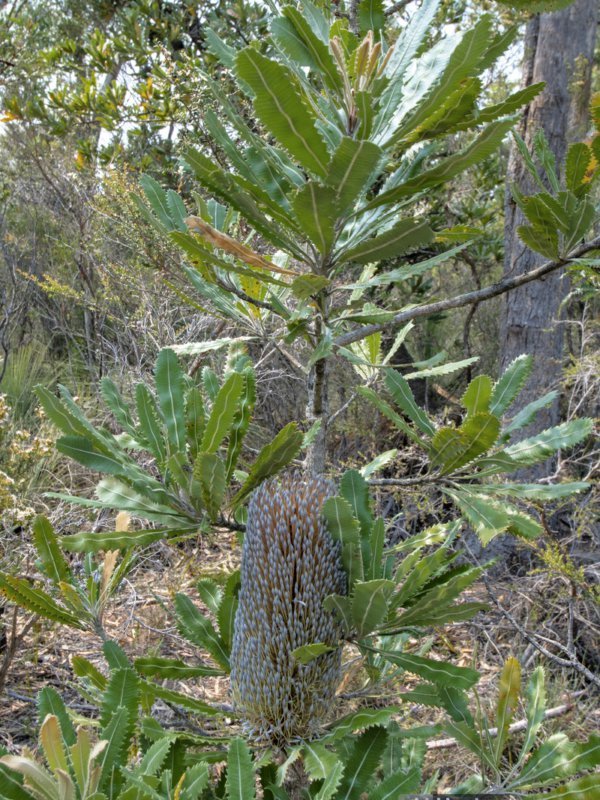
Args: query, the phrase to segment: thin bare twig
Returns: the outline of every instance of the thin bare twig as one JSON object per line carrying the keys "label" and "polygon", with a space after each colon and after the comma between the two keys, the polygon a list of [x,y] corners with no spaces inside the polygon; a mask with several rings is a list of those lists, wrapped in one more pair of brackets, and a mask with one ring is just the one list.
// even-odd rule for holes
{"label": "thin bare twig", "polygon": [[545,646],[540,643],[540,636],[535,635],[524,628],[508,610],[503,607],[493,592],[488,580],[484,574],[483,580],[491,601],[524,639],[535,649],[551,661],[560,666],[570,668],[582,675],[592,684],[600,689],[600,677],[578,660],[575,652],[570,652],[570,648],[557,641],[553,641],[543,637],[547,642],[568,655],[567,659],[552,652]]}

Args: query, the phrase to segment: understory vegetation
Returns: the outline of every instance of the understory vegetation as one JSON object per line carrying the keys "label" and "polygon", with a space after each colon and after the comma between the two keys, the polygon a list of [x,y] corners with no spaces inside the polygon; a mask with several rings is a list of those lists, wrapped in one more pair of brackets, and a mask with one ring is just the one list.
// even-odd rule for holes
{"label": "understory vegetation", "polygon": [[[532,800],[596,800],[600,797],[598,495],[598,321],[600,105],[594,61],[595,36],[581,23],[595,3],[446,0],[276,3],[40,0],[0,7],[0,568],[0,799],[5,800],[382,800],[418,794],[523,796]],[[541,63],[553,41],[545,26],[571,40],[549,77]]]}

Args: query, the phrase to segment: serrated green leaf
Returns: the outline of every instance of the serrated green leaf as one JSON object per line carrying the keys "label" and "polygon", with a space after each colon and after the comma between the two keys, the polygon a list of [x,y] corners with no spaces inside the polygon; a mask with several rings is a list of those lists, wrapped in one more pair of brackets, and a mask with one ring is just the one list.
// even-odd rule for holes
{"label": "serrated green leaf", "polygon": [[398,617],[390,622],[384,632],[390,629],[398,630],[415,626],[426,626],[439,625],[453,621],[463,621],[471,618],[479,611],[488,607],[484,604],[475,602],[456,605],[452,602],[481,575],[481,569],[475,568],[458,574],[441,584],[426,591]]}
{"label": "serrated green leaf", "polygon": [[227,763],[227,793],[229,800],[252,800],[256,797],[254,768],[250,751],[245,741],[239,737],[232,740],[228,750]]}
{"label": "serrated green leaf", "polygon": [[194,604],[185,594],[175,594],[175,606],[177,617],[177,626],[181,634],[194,644],[205,649],[211,655],[218,665],[229,672],[229,651],[209,620],[201,614]]}
{"label": "serrated green leaf", "polygon": [[421,438],[388,403],[369,387],[361,387],[358,388],[359,393],[365,397],[383,414],[388,418],[415,443],[421,444]]}
{"label": "serrated green leaf", "polygon": [[46,686],[37,695],[38,715],[40,725],[49,714],[55,716],[58,720],[64,742],[69,746],[74,744],[76,740],[76,732],[69,716],[64,702],[56,690],[50,686]]}
{"label": "serrated green leaf", "polygon": [[151,703],[156,698],[162,699],[167,703],[177,705],[192,711],[197,714],[208,716],[214,716],[222,713],[219,709],[205,702],[187,694],[170,689],[160,684],[142,681],[142,689],[146,697],[149,697]]}
{"label": "serrated green leaf", "polygon": [[327,499],[323,505],[322,513],[325,519],[329,532],[333,538],[341,543],[342,549],[342,558],[346,572],[350,575],[353,571],[353,562],[356,558],[360,558],[360,526],[353,514],[352,507],[348,501],[341,497],[332,497]]}
{"label": "serrated green leaf", "polygon": [[[353,622],[351,610],[351,600],[348,596],[334,595],[328,595],[323,602],[323,607],[328,611],[332,612],[339,620],[342,624],[346,634],[350,633],[353,628]],[[346,566],[346,571],[349,569]]]}
{"label": "serrated green leaf", "polygon": [[482,542],[485,546],[497,535],[507,530],[510,524],[509,516],[505,507],[501,504],[466,491],[456,491],[444,490],[456,503]]}
{"label": "serrated green leaf", "polygon": [[335,796],[341,781],[344,770],[344,765],[340,762],[338,760],[328,773],[315,796],[315,800],[330,800]]}
{"label": "serrated green leaf", "polygon": [[324,276],[318,275],[313,273],[309,273],[298,276],[294,279],[290,287],[294,295],[301,300],[305,300],[309,297],[317,294],[323,289],[330,284],[330,280]]}
{"label": "serrated green leaf", "polygon": [[[185,517],[174,509],[168,506],[153,502],[143,495],[132,488],[121,480],[114,478],[105,478],[96,485],[96,493],[100,505],[107,508],[128,511],[143,518],[156,521],[171,527],[176,527],[185,521]],[[97,505],[92,502],[88,504],[92,506]]]}
{"label": "serrated green leaf", "polygon": [[[0,785],[7,785],[10,792],[19,796],[17,786],[9,779],[16,771],[25,777],[29,786],[34,794],[30,795],[23,788],[22,795],[28,798],[33,797],[37,799],[52,800],[56,793],[55,783],[49,772],[30,758],[14,755],[5,755],[0,760]],[[18,787],[22,788],[19,782]]]}
{"label": "serrated green leaf", "polygon": [[383,4],[383,0],[360,0],[357,11],[358,20],[361,33],[365,34],[369,31],[379,32],[385,26],[385,16]]}
{"label": "serrated green leaf", "polygon": [[538,732],[544,719],[546,707],[545,678],[544,667],[538,666],[533,672],[527,685],[525,693],[526,697],[526,712],[527,726],[525,736],[519,757],[519,762],[523,762],[534,745]]}
{"label": "serrated green leaf", "polygon": [[572,782],[560,787],[552,789],[548,792],[542,794],[528,795],[526,796],[532,800],[597,800],[600,790],[600,774],[590,774],[582,777]]}
{"label": "serrated green leaf", "polygon": [[170,188],[166,193],[166,201],[173,227],[181,231],[186,231],[187,227],[185,223],[185,220],[188,215],[183,201],[180,195]]}
{"label": "serrated green leaf", "polygon": [[571,226],[565,237],[563,252],[568,256],[572,249],[578,245],[592,229],[597,217],[595,204],[589,198],[585,198],[582,202],[579,203],[575,214],[571,221]]}
{"label": "serrated green leaf", "polygon": [[386,385],[391,394],[395,402],[401,409],[414,423],[422,432],[428,436],[433,436],[435,433],[435,426],[428,416],[416,403],[414,396],[406,379],[397,371],[390,370],[386,374]]}
{"label": "serrated green leaf", "polygon": [[[284,17],[292,26],[295,34],[294,51],[298,55],[298,39],[300,39],[304,57],[301,63],[305,66],[309,66],[320,74],[328,87],[335,92],[340,92],[342,88],[342,80],[328,47],[315,33],[305,15],[291,5],[286,5],[282,10]],[[284,46],[289,53],[289,39],[286,39]],[[293,59],[294,54],[290,53]]]}
{"label": "serrated green leaf", "polygon": [[364,582],[358,581],[353,584],[351,612],[355,629],[360,637],[366,636],[373,632],[386,618],[388,610],[388,601],[395,587],[394,581],[378,579]]}
{"label": "serrated green leaf", "polygon": [[500,431],[500,423],[497,417],[488,413],[478,413],[473,416],[467,417],[461,426],[457,429],[448,427],[439,429],[431,441],[430,449],[432,467],[438,468],[444,473],[450,473],[467,464],[485,453],[493,446],[497,439]]}
{"label": "serrated green leaf", "polygon": [[173,536],[177,531],[163,528],[161,529],[122,531],[82,532],[61,537],[61,543],[64,548],[72,552],[94,553],[105,551],[145,547],[154,542]]}
{"label": "serrated green leaf", "polygon": [[204,763],[199,763],[187,769],[185,775],[182,786],[181,795],[181,800],[199,800],[209,781],[209,774],[208,765]]}
{"label": "serrated green leaf", "polygon": [[229,577],[225,585],[222,598],[217,613],[217,620],[220,634],[222,639],[228,648],[231,648],[233,640],[235,615],[238,605],[238,596],[241,583],[240,572],[236,569]]}
{"label": "serrated green leaf", "polygon": [[111,670],[123,669],[124,670],[131,669],[131,665],[123,648],[114,641],[108,640],[102,644],[102,651]]}
{"label": "serrated green leaf", "polygon": [[185,453],[186,440],[183,374],[177,356],[172,350],[165,348],[159,352],[156,364],[155,371],[156,389],[160,407],[166,426],[168,442],[172,453]]}
{"label": "serrated green leaf", "polygon": [[370,505],[370,499],[368,485],[363,477],[355,470],[347,470],[342,477],[340,483],[340,495],[350,504],[354,517],[359,521],[361,538],[369,540],[373,521],[373,517]]}
{"label": "serrated green leaf", "polygon": [[546,430],[535,436],[517,443],[506,448],[504,452],[521,465],[528,466],[544,460],[548,458],[559,449],[574,446],[591,434],[593,430],[593,422],[589,419],[584,418],[570,421]]}
{"label": "serrated green leaf", "polygon": [[230,432],[226,460],[226,480],[228,484],[232,477],[242,450],[244,440],[249,428],[256,400],[256,380],[255,373],[250,367],[243,371],[244,381],[244,386]]}
{"label": "serrated green leaf", "polygon": [[395,187],[383,192],[360,210],[366,212],[383,205],[394,203],[404,198],[445,183],[455,177],[466,169],[479,163],[497,150],[503,139],[514,124],[512,120],[502,120],[491,124],[477,137],[471,145],[461,152],[443,159],[438,165]]}
{"label": "serrated green leaf", "polygon": [[496,724],[498,732],[494,746],[496,763],[500,763],[508,735],[509,726],[516,710],[520,696],[521,680],[521,668],[517,659],[511,657],[506,660],[500,677],[498,701],[496,711]]}
{"label": "serrated green leaf", "polygon": [[489,411],[490,401],[492,394],[492,381],[487,375],[480,375],[472,380],[461,398],[461,402],[467,411],[468,415],[472,416],[478,413],[484,413]]}
{"label": "serrated green leaf", "polygon": [[102,730],[102,737],[107,743],[98,760],[101,774],[99,784],[101,789],[108,788],[116,792],[122,781],[120,767],[125,764],[129,743],[128,737],[132,729],[132,721],[126,708],[121,707],[112,712]]}
{"label": "serrated green leaf", "polygon": [[89,469],[102,473],[117,475],[121,475],[128,470],[122,459],[118,459],[97,452],[94,448],[93,443],[83,436],[63,436],[56,443],[56,449]]}
{"label": "serrated green leaf", "polygon": [[88,620],[72,613],[56,603],[51,596],[41,590],[30,587],[28,580],[5,574],[0,572],[0,592],[20,606],[53,621],[76,628],[84,628]]}
{"label": "serrated green leaf", "polygon": [[399,706],[389,706],[385,708],[364,708],[346,715],[327,726],[329,733],[327,733],[323,740],[328,742],[342,739],[349,734],[377,726],[387,726],[392,716],[402,711]]}
{"label": "serrated green leaf", "polygon": [[382,469],[396,458],[398,451],[396,448],[384,452],[378,455],[367,464],[361,468],[360,473],[362,477],[367,478],[374,474],[378,471]]}
{"label": "serrated green leaf", "polygon": [[559,240],[557,231],[553,230],[549,230],[542,232],[539,228],[535,228],[531,226],[522,225],[517,228],[517,233],[522,242],[532,250],[553,261],[557,260],[560,256]]}
{"label": "serrated green leaf", "polygon": [[46,517],[42,516],[37,516],[32,525],[33,537],[33,541],[40,559],[43,569],[47,576],[56,584],[62,581],[68,581],[70,577],[70,571],[69,566],[62,552],[52,525]]}
{"label": "serrated green leaf", "polygon": [[511,784],[511,789],[534,787],[564,779],[584,770],[595,769],[600,763],[600,735],[592,734],[586,742],[571,742],[562,732],[552,736],[541,745],[532,755],[523,768],[519,776]]}
{"label": "serrated green leaf", "polygon": [[137,672],[144,677],[152,677],[162,679],[178,680],[195,677],[221,675],[223,671],[207,666],[194,666],[185,664],[182,660],[176,659],[157,657],[144,657],[135,659],[134,666]]}
{"label": "serrated green leaf", "polygon": [[345,261],[354,261],[361,264],[373,263],[386,259],[397,257],[404,254],[410,250],[429,244],[433,241],[434,235],[427,222],[414,219],[403,219],[385,232],[368,239],[344,252],[343,257]]}
{"label": "serrated green leaf", "polygon": [[570,226],[569,214],[565,208],[551,195],[546,192],[542,192],[535,195],[522,198],[520,203],[522,210],[536,232],[542,236],[553,240],[558,231],[567,232]]}
{"label": "serrated green leaf", "polygon": [[369,795],[369,800],[395,800],[400,797],[417,792],[421,781],[421,775],[418,767],[406,770],[401,770],[394,773],[385,778]]}
{"label": "serrated green leaf", "polygon": [[448,362],[418,370],[404,375],[407,380],[410,380],[449,374],[457,371],[478,361],[480,357],[477,356],[462,360],[455,362]]}
{"label": "serrated green leaf", "polygon": [[64,434],[79,436],[85,435],[86,430],[76,415],[71,412],[61,400],[43,386],[35,386],[35,392],[46,414],[52,423],[58,427]]}
{"label": "serrated green leaf", "polygon": [[234,372],[226,379],[215,398],[210,415],[207,421],[200,447],[200,451],[206,453],[215,453],[223,440],[227,435],[233,422],[244,387],[244,377],[239,373]]}
{"label": "serrated green leaf", "polygon": [[321,254],[325,255],[330,252],[335,236],[335,224],[339,215],[336,202],[336,192],[334,188],[318,184],[313,181],[308,181],[294,196],[291,202],[291,206],[299,225],[310,241],[314,244]]}
{"label": "serrated green leaf", "polygon": [[88,680],[93,686],[101,691],[104,691],[108,682],[106,677],[86,658],[79,656],[73,656],[71,660],[71,664],[74,674],[78,677]]}
{"label": "serrated green leaf", "polygon": [[159,463],[165,462],[166,457],[166,444],[157,405],[155,400],[147,386],[140,382],[136,387],[136,405],[138,416],[140,430],[151,452]]}
{"label": "serrated green leaf", "polygon": [[539,161],[542,165],[546,173],[546,175],[554,192],[558,193],[560,189],[556,166],[556,157],[550,146],[549,142],[546,136],[544,129],[541,127],[536,129],[533,139],[533,143],[534,151]]}
{"label": "serrated green leaf", "polygon": [[369,186],[383,157],[383,150],[370,141],[343,137],[334,154],[329,165],[325,183],[335,190],[335,203],[342,214],[351,210],[356,200]]}
{"label": "serrated green leaf", "polygon": [[552,484],[491,484],[485,485],[484,489],[486,494],[501,496],[514,497],[522,499],[540,501],[549,501],[569,496],[574,493],[584,491],[589,488],[590,484],[586,482],[564,482],[566,483]]}
{"label": "serrated green leaf", "polygon": [[130,722],[132,727],[126,730],[132,731],[137,715],[139,699],[139,680],[134,671],[128,666],[123,665],[112,672],[106,689],[103,695],[101,707],[100,724],[103,729],[107,726],[115,713],[121,708],[125,709],[128,713]]}
{"label": "serrated green leaf", "polygon": [[459,667],[449,663],[430,659],[410,654],[390,652],[373,648],[373,652],[378,653],[381,657],[408,672],[418,675],[427,681],[440,686],[449,686],[465,690],[470,689],[479,679],[479,673],[471,668]]}
{"label": "serrated green leaf", "polygon": [[103,399],[112,412],[115,418],[122,428],[135,437],[135,427],[129,406],[122,397],[114,382],[105,376],[100,383],[100,388]]}
{"label": "serrated green leaf", "polygon": [[507,368],[494,386],[490,403],[490,412],[499,417],[504,413],[514,400],[525,384],[531,372],[533,365],[533,358],[529,355],[521,355],[516,358]]}
{"label": "serrated green leaf", "polygon": [[[253,228],[274,245],[294,254],[296,257],[303,258],[302,250],[297,247],[289,237],[283,234],[279,226],[267,217],[246,185],[244,188],[237,183],[234,176],[222,169],[209,158],[194,148],[188,148],[184,153],[184,161],[195,174],[201,185],[215,196],[229,204],[247,220]],[[269,203],[268,213],[273,214],[277,210]],[[280,212],[274,219],[281,218]],[[289,217],[284,217],[289,225]],[[265,198],[261,194],[261,202]],[[172,238],[177,238],[175,233]]]}
{"label": "serrated green leaf", "polygon": [[550,405],[555,401],[558,395],[557,391],[552,391],[526,405],[523,409],[517,413],[510,423],[503,429],[503,433],[512,433],[522,428],[526,427],[534,421],[538,413],[541,409]]}
{"label": "serrated green leaf", "polygon": [[39,800],[23,787],[22,783],[22,778],[18,773],[11,769],[0,759],[0,788],[1,796],[9,800]]}
{"label": "serrated green leaf", "polygon": [[496,766],[488,751],[487,747],[483,743],[479,731],[470,723],[464,722],[446,721],[445,728],[450,735],[457,740],[458,743],[475,754],[480,762],[495,771]]}
{"label": "serrated green leaf", "polygon": [[166,231],[172,230],[174,226],[172,221],[167,203],[166,193],[157,181],[149,175],[142,175],[139,182],[143,190],[147,200],[159,221]]}
{"label": "serrated green leaf", "polygon": [[310,742],[304,744],[302,753],[304,766],[311,780],[318,780],[326,778],[330,771],[335,768],[338,761],[338,757],[334,752],[327,750],[325,746],[318,741]]}
{"label": "serrated green leaf", "polygon": [[277,473],[291,462],[298,454],[302,446],[303,436],[295,423],[288,423],[277,435],[272,442],[264,446],[260,452],[249,473],[248,477],[232,501],[233,508],[238,505],[264,480]]}
{"label": "serrated green leaf", "polygon": [[261,55],[252,47],[247,47],[236,56],[236,70],[238,77],[250,86],[255,95],[254,102],[254,109],[261,122],[278,140],[303,166],[319,176],[324,177],[327,171],[328,153],[324,142],[314,123],[313,117],[296,78],[292,71],[286,67]]}
{"label": "serrated green leaf", "polygon": [[384,750],[387,742],[387,733],[384,727],[374,727],[366,730],[355,739],[348,753],[347,764],[338,793],[339,800],[358,800],[367,789],[372,779]]}
{"label": "serrated green leaf", "polygon": [[588,145],[582,142],[578,142],[570,145],[568,149],[565,165],[565,174],[567,189],[575,193],[579,190],[583,183],[587,173],[592,157],[592,152]]}
{"label": "serrated green leaf", "polygon": [[194,465],[194,477],[201,487],[202,500],[212,522],[216,522],[222,510],[223,499],[226,487],[225,465],[216,453],[199,452]]}
{"label": "serrated green leaf", "polygon": [[187,441],[192,459],[197,457],[199,445],[202,439],[206,422],[203,399],[201,393],[198,388],[194,386],[187,393],[185,401],[185,410]]}

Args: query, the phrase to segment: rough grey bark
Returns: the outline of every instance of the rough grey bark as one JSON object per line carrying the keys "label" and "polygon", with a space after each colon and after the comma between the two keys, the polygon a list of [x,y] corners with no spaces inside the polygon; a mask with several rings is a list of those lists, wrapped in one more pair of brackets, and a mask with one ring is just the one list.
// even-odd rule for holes
{"label": "rough grey bark", "polygon": [[[528,85],[541,81],[546,83],[545,90],[526,108],[521,125],[521,134],[530,147],[536,130],[543,129],[559,166],[563,164],[568,142],[586,138],[592,67],[598,19],[598,0],[578,0],[561,12],[535,15],[526,26],[523,84]],[[520,407],[555,387],[560,379],[563,350],[564,326],[559,322],[562,315],[561,305],[568,292],[568,282],[562,269],[538,281],[532,282],[513,291],[505,297],[502,325],[502,355],[504,368],[519,354],[530,353],[535,359],[534,370],[528,385],[518,401]],[[517,236],[517,228],[524,220],[509,191],[513,183],[524,193],[535,193],[535,187],[517,152],[513,149],[508,168],[505,231],[505,278],[528,272],[544,260],[524,246]],[[556,403],[539,413],[534,428],[539,431],[558,422],[558,407]]]}

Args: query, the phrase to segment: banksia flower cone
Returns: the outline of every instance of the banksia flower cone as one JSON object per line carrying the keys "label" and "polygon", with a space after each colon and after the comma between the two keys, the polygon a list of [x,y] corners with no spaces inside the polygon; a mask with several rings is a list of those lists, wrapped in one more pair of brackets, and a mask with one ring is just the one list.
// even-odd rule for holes
{"label": "banksia flower cone", "polygon": [[[248,734],[257,740],[278,745],[313,737],[328,714],[340,678],[341,650],[338,646],[341,632],[335,618],[323,608],[323,601],[330,593],[346,594],[346,581],[339,546],[328,533],[321,512],[324,501],[335,493],[332,484],[320,478],[303,480],[291,477],[281,482],[274,480],[266,482],[256,491],[250,502],[242,556],[239,604],[236,615],[231,660],[231,678],[234,703],[245,719]],[[337,648],[305,664],[300,663],[291,653],[295,648],[317,642]]]}

